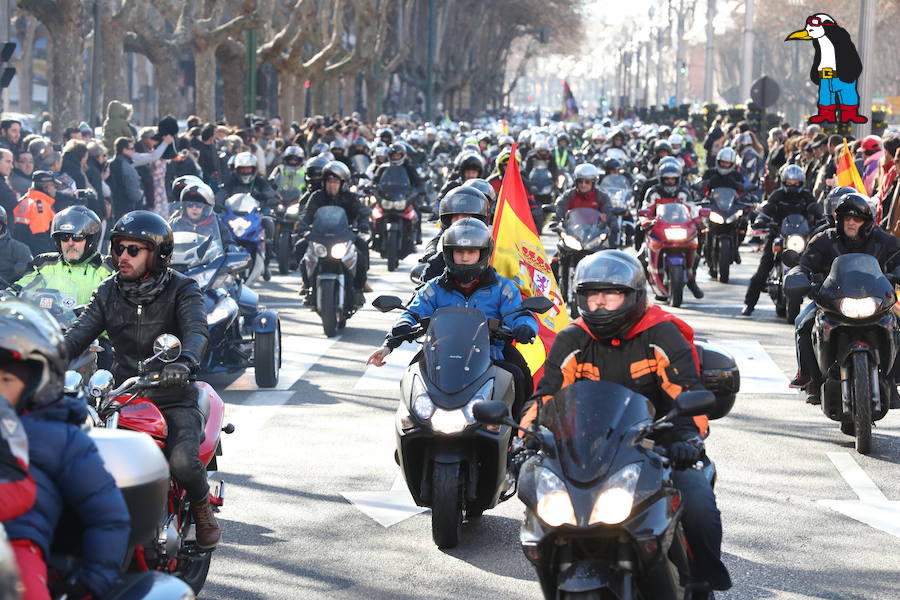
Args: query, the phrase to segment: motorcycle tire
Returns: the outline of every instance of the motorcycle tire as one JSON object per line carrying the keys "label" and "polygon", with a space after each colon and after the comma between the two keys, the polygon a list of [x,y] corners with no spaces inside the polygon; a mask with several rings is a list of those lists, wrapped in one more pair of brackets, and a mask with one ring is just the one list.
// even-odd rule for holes
{"label": "motorcycle tire", "polygon": [[460,482],[460,463],[447,464],[443,463],[434,463],[432,478],[432,534],[434,542],[439,548],[454,548],[458,543],[463,514],[462,497],[462,486]]}
{"label": "motorcycle tire", "polygon": [[281,275],[285,275],[289,273],[291,269],[293,247],[291,241],[291,234],[287,231],[282,231],[278,238],[276,251],[279,273]]}
{"label": "motorcycle tire", "polygon": [[337,296],[339,289],[335,280],[322,280],[318,282],[318,286],[322,286],[316,292],[322,299],[322,304],[317,306],[322,322],[323,329],[326,337],[334,337],[339,330],[340,316],[341,311],[338,307],[339,304]]}
{"label": "motorcycle tire", "polygon": [[728,284],[730,273],[730,266],[733,259],[733,251],[731,238],[722,238],[719,243],[718,262],[717,268],[719,281],[724,284]]}
{"label": "motorcycle tire", "polygon": [[[776,300],[775,305],[775,310],[777,317],[782,318],[786,318],[787,311],[787,307],[785,303],[778,303]],[[788,320],[789,323],[793,321]]]}
{"label": "motorcycle tire", "polygon": [[802,298],[795,299],[787,299],[785,307],[785,319],[788,324],[793,324],[801,309]]}
{"label": "motorcycle tire", "polygon": [[668,296],[668,304],[673,307],[677,308],[681,306],[683,298],[683,293],[685,284],[684,269],[684,265],[671,265],[667,268],[669,293]]}
{"label": "motorcycle tire", "polygon": [[279,324],[275,332],[256,333],[254,337],[254,368],[256,385],[260,388],[272,388],[277,385],[282,356],[281,355],[281,333]]}
{"label": "motorcycle tire", "polygon": [[[191,547],[196,545],[194,542],[185,542],[182,550],[183,554],[178,558],[177,565],[177,572],[173,574],[190,586],[195,595],[199,595],[204,585],[207,578],[211,563],[212,552],[201,552]],[[189,552],[183,552],[186,547]]]}
{"label": "motorcycle tire", "polygon": [[859,454],[868,455],[871,450],[872,413],[871,386],[871,370],[869,356],[863,352],[855,352],[852,359],[851,383],[850,388],[855,440],[855,449]]}
{"label": "motorcycle tire", "polygon": [[387,268],[389,272],[396,271],[399,265],[399,243],[400,245],[399,234],[397,231],[391,231],[387,233],[386,242],[385,255],[387,262]]}

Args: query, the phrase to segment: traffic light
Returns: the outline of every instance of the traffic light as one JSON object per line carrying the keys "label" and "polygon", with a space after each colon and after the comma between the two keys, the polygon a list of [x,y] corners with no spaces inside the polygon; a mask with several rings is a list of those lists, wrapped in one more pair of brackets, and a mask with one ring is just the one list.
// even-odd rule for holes
{"label": "traffic light", "polygon": [[549,43],[549,27],[546,25],[541,25],[538,32],[539,36],[539,41],[541,44],[545,44]]}
{"label": "traffic light", "polygon": [[[16,43],[12,42],[6,42],[0,49],[0,63],[7,64],[12,58],[16,48]],[[5,88],[9,86],[16,73],[16,69],[12,67],[5,67],[0,74],[0,88]]]}
{"label": "traffic light", "polygon": [[687,69],[686,64],[684,61],[682,61],[679,67],[679,71],[682,75],[686,73]]}

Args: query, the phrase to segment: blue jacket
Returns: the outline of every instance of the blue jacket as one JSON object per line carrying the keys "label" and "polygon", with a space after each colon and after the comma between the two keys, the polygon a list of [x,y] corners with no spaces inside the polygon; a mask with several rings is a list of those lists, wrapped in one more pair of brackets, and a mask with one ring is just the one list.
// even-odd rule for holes
{"label": "blue jacket", "polygon": [[[479,309],[489,318],[498,318],[521,307],[522,303],[521,294],[513,282],[497,274],[491,266],[482,275],[473,292],[467,297],[450,277],[447,271],[442,275],[426,282],[417,292],[405,311],[394,325],[404,324],[415,325],[421,319],[432,316],[436,309],[453,306]],[[537,319],[529,312],[523,312],[507,318],[504,324],[513,330],[520,325],[528,325],[535,336],[538,331]],[[504,342],[495,340],[492,344],[492,359],[498,360],[502,358]]]}
{"label": "blue jacket", "polygon": [[106,470],[94,442],[79,428],[88,415],[84,401],[64,396],[47,407],[27,414],[21,419],[29,439],[30,472],[37,485],[37,497],[34,507],[22,516],[4,523],[9,539],[28,539],[39,545],[47,558],[54,533],[65,507],[80,520],[82,527],[82,555],[84,560],[77,578],[82,581],[97,595],[103,595],[117,579],[125,556],[130,530],[130,517],[123,498],[112,477]]}

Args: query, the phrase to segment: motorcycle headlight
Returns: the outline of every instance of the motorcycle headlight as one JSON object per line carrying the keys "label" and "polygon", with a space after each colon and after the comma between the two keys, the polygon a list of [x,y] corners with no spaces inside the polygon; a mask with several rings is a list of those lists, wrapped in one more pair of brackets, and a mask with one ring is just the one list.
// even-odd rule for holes
{"label": "motorcycle headlight", "polygon": [[236,236],[239,237],[243,236],[250,227],[251,225],[250,221],[243,217],[236,217],[238,218],[231,219],[228,223],[230,227]]}
{"label": "motorcycle headlight", "polygon": [[712,223],[719,224],[724,224],[725,220],[722,215],[717,212],[711,211],[709,215],[709,219]]}
{"label": "motorcycle headlight", "polygon": [[490,400],[492,395],[494,379],[490,379],[484,384],[479,389],[468,403],[462,409],[468,425],[475,423],[473,412],[474,405],[478,403]]}
{"label": "motorcycle headlight", "polygon": [[688,235],[688,230],[684,228],[676,227],[672,227],[664,230],[665,237],[671,241],[682,241],[687,239]]}
{"label": "motorcycle headlight", "polygon": [[313,252],[317,257],[322,258],[328,255],[328,248],[324,245],[320,243],[316,242],[311,242],[310,247],[312,248]]}
{"label": "motorcycle headlight", "polygon": [[566,246],[575,250],[583,250],[582,245],[580,241],[572,235],[562,231],[561,236],[563,241]]}
{"label": "motorcycle headlight", "polygon": [[382,200],[381,204],[383,209],[388,210],[401,210],[405,209],[406,204],[406,200]]}
{"label": "motorcycle headlight", "polygon": [[351,243],[349,241],[336,244],[330,248],[330,256],[334,259],[338,260],[342,260],[349,250],[350,245]]}
{"label": "motorcycle headlight", "polygon": [[787,248],[794,251],[798,253],[802,253],[805,247],[806,242],[803,236],[799,235],[789,235],[786,242]]}
{"label": "motorcycle headlight", "polygon": [[412,393],[413,398],[411,404],[412,411],[420,420],[425,421],[429,420],[435,412],[435,407],[422,382],[418,376],[414,376],[413,380]]}
{"label": "motorcycle headlight", "polygon": [[845,298],[840,301],[840,312],[847,317],[857,319],[866,318],[871,316],[875,313],[879,306],[879,299],[870,297],[864,298]]}
{"label": "motorcycle headlight", "polygon": [[742,216],[743,212],[743,210],[739,210],[727,218],[725,222],[729,224],[732,223]]}
{"label": "motorcycle headlight", "polygon": [[602,523],[611,524],[618,524],[625,520],[631,513],[634,501],[634,495],[641,469],[641,463],[633,463],[622,468],[608,480],[596,498],[588,524]]}
{"label": "motorcycle headlight", "polygon": [[438,432],[446,434],[451,434],[458,433],[464,430],[469,423],[463,409],[446,410],[436,407],[430,421],[433,429]]}
{"label": "motorcycle headlight", "polygon": [[601,233],[596,237],[584,244],[583,250],[591,250],[596,248],[600,246],[608,237],[606,233]]}
{"label": "motorcycle headlight", "polygon": [[537,467],[534,472],[536,480],[536,515],[550,527],[558,527],[565,524],[577,525],[577,521],[569,493],[563,481],[551,471],[542,467]]}
{"label": "motorcycle headlight", "polygon": [[207,316],[207,322],[210,327],[238,313],[239,308],[235,300],[230,297],[225,297],[219,302]]}

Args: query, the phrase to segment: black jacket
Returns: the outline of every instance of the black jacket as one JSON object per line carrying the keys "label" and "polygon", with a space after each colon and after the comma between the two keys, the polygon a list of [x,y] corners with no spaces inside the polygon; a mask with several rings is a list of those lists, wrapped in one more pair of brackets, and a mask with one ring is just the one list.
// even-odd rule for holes
{"label": "black jacket", "polygon": [[814,222],[821,216],[820,206],[810,192],[804,188],[800,193],[788,193],[783,189],[777,189],[769,196],[767,201],[761,210],[761,214],[768,218],[773,226],[777,228],[783,219],[790,215],[799,214]]}
{"label": "black jacket", "polygon": [[744,188],[743,177],[740,172],[736,169],[725,175],[721,175],[716,168],[712,168],[703,173],[702,180],[705,190],[710,191],[719,187],[726,187],[734,189],[740,194],[743,193]]}
{"label": "black jacket", "polygon": [[29,271],[32,255],[30,250],[27,245],[13,238],[7,227],[0,236],[0,287],[6,287],[14,283]]}
{"label": "black jacket", "polygon": [[306,231],[311,227],[316,211],[323,206],[340,206],[345,210],[350,227],[356,227],[361,230],[369,230],[368,216],[363,213],[361,201],[357,195],[347,191],[343,191],[335,197],[328,196],[324,190],[316,190],[311,196],[300,219],[299,231]]}
{"label": "black jacket", "polygon": [[800,269],[810,275],[827,276],[830,271],[831,265],[835,258],[841,255],[855,252],[873,255],[878,261],[884,273],[891,273],[895,268],[900,267],[900,243],[897,238],[876,226],[867,240],[850,241],[838,234],[835,228],[828,229],[814,236],[810,241],[800,258]]}
{"label": "black jacket", "polygon": [[230,178],[216,193],[216,207],[218,211],[224,208],[225,202],[232,195],[244,193],[250,193],[259,203],[264,214],[268,214],[268,205],[277,199],[277,192],[266,178],[258,174],[249,184],[244,184],[235,178]]}
{"label": "black jacket", "polygon": [[[105,330],[115,351],[112,370],[117,384],[138,373],[137,362],[153,355],[152,347],[155,339],[163,333],[175,334],[182,341],[182,353],[179,360],[196,372],[205,352],[208,340],[208,333],[205,309],[200,289],[194,280],[173,270],[169,282],[152,302],[139,306],[126,299],[118,287],[117,276],[110,277],[101,283],[84,312],[66,333],[65,338],[69,356],[78,356]],[[184,390],[159,388],[148,396],[160,406],[191,406],[197,397],[185,395]],[[162,363],[150,364],[150,371],[161,370]]]}
{"label": "black jacket", "polygon": [[1,176],[0,179],[0,205],[6,210],[10,223],[12,220],[13,211],[19,202],[19,196]]}

